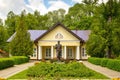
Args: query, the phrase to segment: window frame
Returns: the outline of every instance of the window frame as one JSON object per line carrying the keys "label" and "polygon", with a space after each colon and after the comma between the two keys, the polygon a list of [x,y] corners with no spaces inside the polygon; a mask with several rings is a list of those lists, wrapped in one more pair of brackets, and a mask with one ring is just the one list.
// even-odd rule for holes
{"label": "window frame", "polygon": [[67,55],[68,59],[73,59],[74,58],[73,55],[73,48],[69,48],[68,46],[67,51]]}
{"label": "window frame", "polygon": [[50,59],[51,57],[51,48],[47,47],[46,49],[45,47],[45,57],[46,59]]}

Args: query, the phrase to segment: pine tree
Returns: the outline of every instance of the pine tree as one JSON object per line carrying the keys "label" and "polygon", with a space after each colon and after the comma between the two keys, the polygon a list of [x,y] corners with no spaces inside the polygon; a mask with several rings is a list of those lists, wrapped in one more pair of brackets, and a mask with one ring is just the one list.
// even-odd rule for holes
{"label": "pine tree", "polygon": [[25,23],[25,17],[23,13],[22,13],[18,22],[18,25],[16,25],[17,27],[15,35],[13,40],[11,41],[10,46],[10,51],[13,56],[27,56],[32,54],[33,52],[33,43],[30,38],[30,34],[28,33],[26,24]]}

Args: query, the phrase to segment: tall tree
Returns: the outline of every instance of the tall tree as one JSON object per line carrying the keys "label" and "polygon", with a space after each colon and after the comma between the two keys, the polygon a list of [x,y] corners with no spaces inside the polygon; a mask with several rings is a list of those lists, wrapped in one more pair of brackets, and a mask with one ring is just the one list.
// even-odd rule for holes
{"label": "tall tree", "polygon": [[0,19],[0,49],[5,50],[6,50],[6,46],[7,46],[6,42],[8,37],[7,31],[5,27],[3,25],[2,19]]}
{"label": "tall tree", "polygon": [[26,24],[25,23],[25,15],[26,14],[22,13],[19,20],[16,31],[15,35],[13,39],[10,43],[10,51],[13,56],[27,56],[32,54],[33,52],[33,43],[30,38],[30,34],[28,33]]}
{"label": "tall tree", "polygon": [[55,10],[51,12],[47,12],[49,13],[46,15],[48,18],[46,25],[47,23],[50,27],[51,26],[56,23],[59,22],[63,22],[65,15],[65,10],[63,9],[58,9],[60,10]]}
{"label": "tall tree", "polygon": [[7,28],[9,35],[10,36],[14,33],[16,28],[16,24],[18,20],[18,16],[16,15],[11,11],[10,11],[7,16],[7,19],[5,21],[5,25]]}
{"label": "tall tree", "polygon": [[83,3],[78,4],[78,3],[74,5],[74,6],[70,8],[68,13],[65,17],[65,21],[64,21],[66,25],[70,27],[70,29],[85,29],[83,30],[87,29],[91,29],[92,20],[93,14],[94,16],[94,11],[96,7],[98,0],[83,0]]}
{"label": "tall tree", "polygon": [[[93,31],[91,32],[94,32],[90,35],[95,35],[99,36],[99,37],[103,39],[98,43],[103,43],[98,45],[101,45],[100,47],[99,46],[95,47],[94,47],[95,50],[98,47],[99,47],[100,48],[99,52],[103,52],[106,51],[106,54],[103,55],[105,55],[109,58],[111,58],[114,53],[114,56],[116,56],[120,55],[119,50],[120,52],[120,47],[119,49],[120,45],[119,47],[120,44],[118,40],[120,40],[120,35],[119,37],[120,32],[117,30],[120,30],[120,28],[117,26],[120,26],[120,1],[116,0],[110,0],[106,3],[103,3],[100,5],[99,6],[96,10],[96,15],[95,13],[94,18],[93,22],[95,22],[92,25]],[[88,43],[91,41],[92,41],[91,36],[90,37],[90,38],[88,42],[87,46],[89,46],[95,42]],[[88,53],[90,52],[88,47],[87,49]],[[98,44],[97,41],[94,45],[94,46]],[[104,43],[104,46],[102,47],[101,46],[103,45]],[[93,47],[92,45],[91,47],[92,49]]]}

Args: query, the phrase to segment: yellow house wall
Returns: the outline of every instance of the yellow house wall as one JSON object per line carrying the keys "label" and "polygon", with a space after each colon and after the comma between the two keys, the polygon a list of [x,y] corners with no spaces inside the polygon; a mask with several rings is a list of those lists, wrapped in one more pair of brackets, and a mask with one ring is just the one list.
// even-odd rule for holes
{"label": "yellow house wall", "polygon": [[[36,52],[36,57],[34,57],[30,56],[30,59],[37,59],[37,51]],[[37,47],[34,43],[33,48],[36,48],[36,51],[37,49]]]}
{"label": "yellow house wall", "polygon": [[[87,58],[91,56],[88,55],[86,56],[82,56],[82,59],[89,59]],[[86,51],[86,44],[84,43],[81,48],[84,48]],[[81,56],[83,53],[82,52],[84,51],[81,50]],[[87,53],[86,52],[86,54],[87,54]]]}
{"label": "yellow house wall", "polygon": [[[58,43],[56,42],[59,41],[60,41],[60,42],[64,47],[64,45],[67,46],[79,46],[80,44],[80,40],[79,40],[65,29],[63,27],[59,26],[57,27],[51,31],[38,41],[38,44],[41,46],[53,46]],[[63,38],[61,39],[59,39],[61,38],[57,39],[54,37],[59,33],[63,35]]]}
{"label": "yellow house wall", "polygon": [[[78,41],[68,41],[64,42],[66,41],[62,41],[59,43],[63,46],[80,46],[80,42]],[[52,42],[54,41],[39,41],[39,45],[42,46],[55,46],[57,43],[57,41]]]}
{"label": "yellow house wall", "polygon": [[[40,39],[43,40],[78,40],[78,39],[66,30],[62,27],[60,26],[57,27],[51,31],[50,30],[49,34],[46,35],[42,38]],[[63,35],[63,39],[56,39],[55,37],[57,33],[61,33]]]}

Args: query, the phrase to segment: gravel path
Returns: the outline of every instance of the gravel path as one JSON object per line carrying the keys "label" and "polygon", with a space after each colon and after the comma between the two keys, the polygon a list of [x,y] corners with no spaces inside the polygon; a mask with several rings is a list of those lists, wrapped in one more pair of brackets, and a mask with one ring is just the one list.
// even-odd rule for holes
{"label": "gravel path", "polygon": [[14,67],[12,67],[2,70],[0,70],[0,78],[7,78],[11,76],[24,70],[31,66],[33,66],[35,61],[30,61],[30,62],[19,65],[14,65]]}
{"label": "gravel path", "polygon": [[112,79],[113,78],[120,78],[120,72],[115,71],[107,68],[106,67],[102,67],[97,65],[92,64],[87,61],[83,61],[83,64],[87,67],[95,71],[105,75],[106,76]]}

